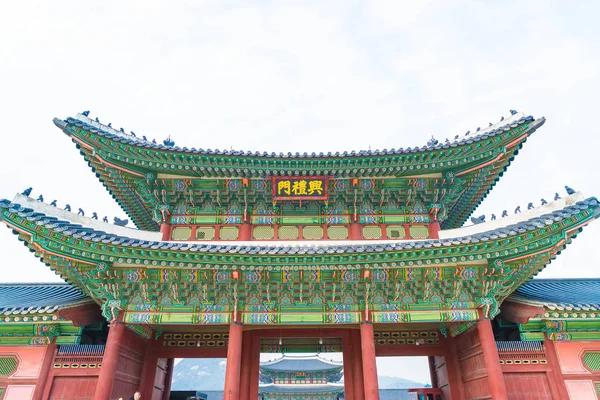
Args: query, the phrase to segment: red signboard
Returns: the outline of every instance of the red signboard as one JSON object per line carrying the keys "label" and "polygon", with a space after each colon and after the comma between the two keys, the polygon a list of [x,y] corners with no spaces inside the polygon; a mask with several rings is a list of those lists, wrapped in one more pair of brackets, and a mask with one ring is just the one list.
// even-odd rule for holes
{"label": "red signboard", "polygon": [[328,196],[328,178],[320,177],[274,177],[272,180],[272,184],[273,200],[327,200]]}

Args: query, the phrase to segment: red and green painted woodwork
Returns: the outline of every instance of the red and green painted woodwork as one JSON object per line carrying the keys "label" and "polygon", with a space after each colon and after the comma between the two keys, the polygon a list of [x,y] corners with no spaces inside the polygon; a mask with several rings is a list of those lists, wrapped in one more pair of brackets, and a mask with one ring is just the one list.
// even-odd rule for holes
{"label": "red and green painted woodwork", "polygon": [[79,344],[81,339],[83,328],[75,326],[69,321],[61,319],[54,315],[50,314],[47,321],[33,321],[33,318],[37,318],[40,316],[23,314],[23,315],[7,317],[0,321],[0,345],[46,345],[51,343],[62,344]]}
{"label": "red and green painted woodwork", "polygon": [[184,244],[165,247],[121,239],[97,241],[89,240],[64,228],[57,230],[38,223],[32,218],[9,205],[0,209],[0,219],[11,228],[31,251],[59,275],[85,292],[102,306],[104,317],[113,321],[119,313],[124,313],[123,320],[130,324],[228,324],[236,314],[244,324],[347,324],[367,320],[379,323],[434,322],[451,334],[465,328],[465,324],[479,319],[481,309],[485,316],[494,317],[498,312],[500,303],[518,287],[545,267],[589,222],[598,217],[599,204],[594,198],[558,211],[561,215],[521,224],[488,234],[484,240],[481,235],[454,239],[365,246],[336,246],[313,250],[290,247],[287,251],[278,247],[195,245]]}
{"label": "red and green painted woodwork", "polygon": [[562,341],[569,340],[600,340],[600,315],[596,312],[587,313],[585,312],[577,312],[573,313],[556,313],[559,317],[554,317],[551,313],[548,317],[531,319],[528,323],[522,324],[518,324],[521,340],[526,341],[533,341],[544,340],[544,334],[546,334],[550,340]]}
{"label": "red and green painted woodwork", "polygon": [[[82,115],[65,120],[55,119],[55,124],[71,137],[90,166],[104,185],[140,229],[158,231],[160,223],[168,220],[171,224],[208,225],[220,224],[235,225],[244,222],[261,225],[294,224],[319,224],[342,225],[354,222],[365,224],[404,224],[429,222],[429,218],[439,221],[443,228],[459,227],[480,203],[503,173],[528,137],[545,122],[544,118],[535,120],[531,117],[518,119],[487,133],[446,144],[398,151],[381,151],[321,156],[284,156],[248,154],[241,152],[198,151],[157,146],[101,125]],[[298,177],[315,176],[328,178],[328,200],[312,200],[277,203],[273,198],[270,178],[278,176]]]}

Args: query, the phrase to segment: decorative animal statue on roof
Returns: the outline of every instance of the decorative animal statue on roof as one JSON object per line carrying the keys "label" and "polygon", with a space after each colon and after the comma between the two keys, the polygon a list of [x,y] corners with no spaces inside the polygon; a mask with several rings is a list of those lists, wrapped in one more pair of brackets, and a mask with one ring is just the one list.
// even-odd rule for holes
{"label": "decorative animal statue on roof", "polygon": [[565,189],[568,195],[572,195],[576,193],[576,191],[568,186],[565,186]]}
{"label": "decorative animal statue on roof", "polygon": [[434,146],[438,144],[438,141],[432,136],[430,140],[427,143],[428,146]]}
{"label": "decorative animal statue on roof", "polygon": [[171,141],[170,135],[168,138],[163,141],[163,144],[168,147],[174,147],[175,143],[172,139]]}
{"label": "decorative animal statue on roof", "polygon": [[487,222],[485,220],[485,215],[482,215],[478,217],[471,217],[471,219],[470,219],[473,224],[479,224]]}
{"label": "decorative animal statue on roof", "polygon": [[119,131],[123,133],[125,133],[123,128],[121,127]]}
{"label": "decorative animal statue on roof", "polygon": [[40,194],[37,200],[37,201],[44,202],[44,199],[42,194]]}
{"label": "decorative animal statue on roof", "polygon": [[82,114],[83,115],[87,117],[89,116],[90,112],[89,110],[85,110],[87,111],[83,111]]}
{"label": "decorative animal statue on roof", "polygon": [[488,126],[491,127],[493,125],[490,121]]}
{"label": "decorative animal statue on roof", "polygon": [[501,217],[507,217],[508,215],[507,210],[503,210]]}
{"label": "decorative animal statue on roof", "polygon": [[510,111],[511,115],[513,115],[517,114],[517,111],[512,109]]}
{"label": "decorative animal statue on roof", "polygon": [[476,132],[478,132],[482,129],[480,127],[477,127]]}
{"label": "decorative animal statue on roof", "polygon": [[93,211],[92,216],[91,218],[97,220],[98,218],[98,216],[96,212],[94,212]]}
{"label": "decorative animal statue on roof", "polygon": [[144,141],[148,141],[146,137],[147,136],[142,136],[142,137]]}
{"label": "decorative animal statue on roof", "polygon": [[99,119],[97,116],[95,119],[95,122],[100,123]]}
{"label": "decorative animal statue on roof", "polygon": [[78,211],[77,215],[85,216],[85,214],[83,210],[81,209],[83,208],[79,208]]}
{"label": "decorative animal statue on roof", "polygon": [[534,208],[533,203],[531,202],[529,203],[528,204],[527,209],[530,210]]}
{"label": "decorative animal statue on roof", "polygon": [[137,138],[137,137],[133,131],[130,131],[130,133],[132,136]]}
{"label": "decorative animal statue on roof", "polygon": [[111,128],[112,128],[112,123],[109,122],[108,127]]}
{"label": "decorative animal statue on roof", "polygon": [[115,225],[124,227],[125,226],[129,223],[128,219],[122,220],[117,217],[114,217],[114,223]]}
{"label": "decorative animal statue on roof", "polygon": [[491,220],[496,220],[496,215],[494,214],[491,215]]}
{"label": "decorative animal statue on roof", "polygon": [[103,222],[108,223],[109,223],[107,216],[104,216],[103,218]]}
{"label": "decorative animal statue on roof", "polygon": [[50,204],[52,206],[57,207],[57,200],[53,200]]}
{"label": "decorative animal statue on roof", "polygon": [[555,201],[559,200],[560,199],[561,199],[560,195],[557,193],[555,193],[554,200]]}
{"label": "decorative animal statue on roof", "polygon": [[32,188],[30,187],[26,189],[22,192],[22,195],[29,196],[30,196],[31,192],[32,192]]}
{"label": "decorative animal statue on roof", "polygon": [[543,197],[541,200],[541,205],[546,205],[547,203],[547,202]]}
{"label": "decorative animal statue on roof", "polygon": [[501,121],[505,121],[503,120],[505,119],[503,115],[500,120]]}
{"label": "decorative animal statue on roof", "polygon": [[67,203],[64,209],[66,211],[71,212],[71,206],[68,204]]}
{"label": "decorative animal statue on roof", "polygon": [[518,205],[515,209],[514,213],[517,214],[517,213],[521,213],[520,205],[519,207]]}

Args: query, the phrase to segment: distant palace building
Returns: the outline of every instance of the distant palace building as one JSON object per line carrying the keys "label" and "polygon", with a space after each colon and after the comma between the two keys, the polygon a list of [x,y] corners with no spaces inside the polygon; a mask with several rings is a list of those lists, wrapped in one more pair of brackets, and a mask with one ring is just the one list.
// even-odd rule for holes
{"label": "distant palace building", "polygon": [[[42,264],[62,277],[67,284],[0,284],[0,400],[103,400],[129,397],[139,389],[143,399],[169,400],[174,358],[227,358],[224,394],[226,400],[255,400],[272,388],[287,388],[288,373],[260,367],[260,353],[343,353],[344,396],[346,400],[380,399],[375,356],[428,356],[432,386],[446,399],[596,399],[600,390],[600,281],[596,279],[533,280],[586,226],[600,216],[600,202],[570,188],[555,195],[489,216],[471,216],[533,135],[546,121],[513,111],[499,121],[465,134],[415,147],[331,153],[272,153],[178,147],[170,137],[161,143],[90,118],[88,111],[53,122],[77,149],[92,172],[128,216],[128,220],[112,219],[58,201],[47,202],[30,188],[8,200],[0,200],[0,219]],[[68,171],[56,171],[48,164],[42,172],[48,179],[69,179]],[[5,144],[4,151],[21,151],[34,144],[16,140]],[[259,376],[269,376],[275,383],[259,388]],[[535,179],[535,170],[523,179]],[[45,193],[47,200],[61,195]],[[53,150],[59,158],[66,150]],[[19,268],[6,262],[4,268]]]}
{"label": "distant palace building", "polygon": [[260,363],[260,380],[263,384],[259,386],[259,398],[263,400],[295,400],[299,399],[314,400],[337,400],[341,398],[345,386],[336,383],[342,378],[343,364],[328,361],[318,356],[305,357],[291,356],[285,356],[271,362]]}

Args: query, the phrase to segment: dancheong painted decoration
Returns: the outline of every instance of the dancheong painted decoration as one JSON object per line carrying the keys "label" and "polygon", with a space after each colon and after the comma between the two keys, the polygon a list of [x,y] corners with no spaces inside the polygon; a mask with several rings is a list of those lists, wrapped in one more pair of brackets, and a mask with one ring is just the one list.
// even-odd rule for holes
{"label": "dancheong painted decoration", "polygon": [[[447,399],[595,399],[600,381],[600,287],[594,279],[548,280],[533,279],[600,213],[599,201],[569,188],[550,199],[487,218],[471,216],[531,136],[546,122],[514,111],[499,122],[460,137],[413,148],[311,154],[226,151],[176,147],[170,138],[162,144],[104,125],[86,112],[53,122],[69,137],[99,180],[128,215],[128,220],[102,218],[33,196],[31,187],[12,199],[0,200],[0,219],[39,260],[68,283],[57,285],[0,284],[0,399],[116,399],[140,390],[144,399],[178,398],[170,389],[175,357],[227,357],[224,398],[239,400],[309,398],[379,399],[375,356],[428,355],[433,388],[417,388],[412,392]],[[296,359],[288,353],[320,353],[343,352],[343,364],[332,364],[309,355]],[[260,352],[288,354],[272,364],[260,364]]]}

